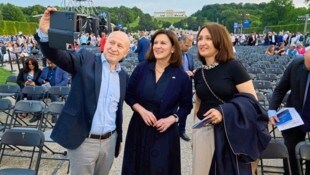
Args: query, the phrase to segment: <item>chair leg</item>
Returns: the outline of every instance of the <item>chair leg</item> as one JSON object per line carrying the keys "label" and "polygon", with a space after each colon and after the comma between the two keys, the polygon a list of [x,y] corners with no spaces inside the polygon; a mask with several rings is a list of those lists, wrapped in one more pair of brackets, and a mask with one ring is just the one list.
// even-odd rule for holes
{"label": "chair leg", "polygon": [[261,174],[264,175],[263,162],[262,158],[261,160],[260,158],[261,164]]}
{"label": "chair leg", "polygon": [[292,175],[290,164],[289,158],[286,158],[288,168],[289,172],[290,175]]}

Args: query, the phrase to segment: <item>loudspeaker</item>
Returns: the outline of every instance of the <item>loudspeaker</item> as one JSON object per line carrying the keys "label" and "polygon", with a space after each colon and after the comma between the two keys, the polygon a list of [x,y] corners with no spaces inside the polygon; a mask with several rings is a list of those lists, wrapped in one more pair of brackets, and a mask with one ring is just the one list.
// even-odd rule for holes
{"label": "loudspeaker", "polygon": [[110,16],[108,12],[106,11],[102,11],[98,13],[99,25],[99,33],[105,32],[106,33],[110,33],[112,31],[111,27]]}
{"label": "loudspeaker", "polygon": [[96,37],[98,36],[99,32],[99,19],[97,18],[93,18],[91,21],[92,33],[94,33]]}

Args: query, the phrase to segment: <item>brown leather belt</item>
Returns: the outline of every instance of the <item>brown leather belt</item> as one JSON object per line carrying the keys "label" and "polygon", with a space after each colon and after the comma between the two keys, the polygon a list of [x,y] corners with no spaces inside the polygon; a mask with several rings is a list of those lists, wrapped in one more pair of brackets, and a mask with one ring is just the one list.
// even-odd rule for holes
{"label": "brown leather belt", "polygon": [[90,133],[89,138],[101,140],[107,139],[117,130],[114,130],[114,131],[106,133],[102,135],[91,134]]}

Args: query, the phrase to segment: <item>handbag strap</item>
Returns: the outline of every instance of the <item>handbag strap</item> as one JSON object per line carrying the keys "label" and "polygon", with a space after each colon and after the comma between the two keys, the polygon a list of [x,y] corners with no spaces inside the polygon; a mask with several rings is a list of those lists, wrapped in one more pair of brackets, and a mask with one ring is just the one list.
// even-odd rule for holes
{"label": "handbag strap", "polygon": [[204,72],[204,68],[200,68],[203,70],[201,70],[203,79],[206,85],[214,97],[218,100],[224,104],[225,103],[227,103],[225,101],[220,98],[213,92],[208,83],[206,80],[206,78]]}

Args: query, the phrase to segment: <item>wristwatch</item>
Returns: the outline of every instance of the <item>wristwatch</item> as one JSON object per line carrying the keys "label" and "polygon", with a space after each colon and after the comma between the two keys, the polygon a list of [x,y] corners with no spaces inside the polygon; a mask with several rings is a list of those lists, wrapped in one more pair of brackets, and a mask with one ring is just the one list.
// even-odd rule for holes
{"label": "wristwatch", "polygon": [[179,122],[179,118],[177,114],[173,114],[173,115],[175,118],[175,123],[178,123]]}

